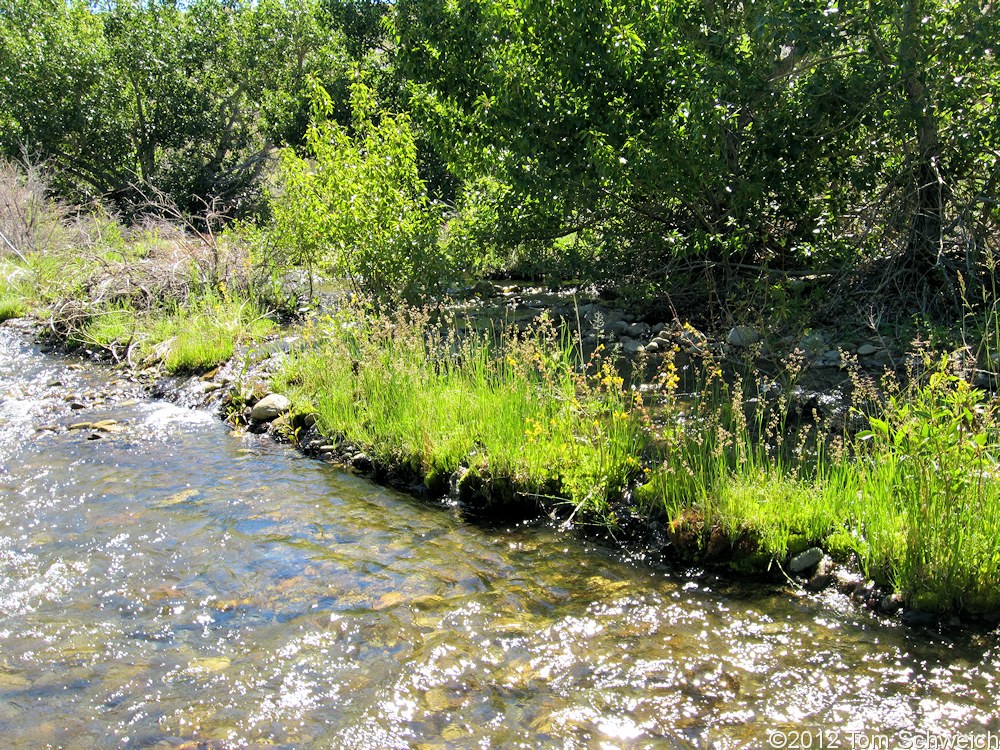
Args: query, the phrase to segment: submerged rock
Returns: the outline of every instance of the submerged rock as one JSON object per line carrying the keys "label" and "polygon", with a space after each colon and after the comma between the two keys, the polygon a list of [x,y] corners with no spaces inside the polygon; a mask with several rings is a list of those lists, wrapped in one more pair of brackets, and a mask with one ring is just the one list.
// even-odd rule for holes
{"label": "submerged rock", "polygon": [[882,597],[879,606],[879,611],[887,615],[894,615],[904,608],[905,602],[901,594],[897,593],[892,593]]}
{"label": "submerged rock", "polygon": [[255,421],[260,422],[267,422],[272,421],[282,414],[288,411],[291,407],[291,403],[288,398],[280,394],[272,394],[266,396],[255,404],[251,411],[250,418]]}
{"label": "submerged rock", "polygon": [[904,624],[914,627],[924,627],[931,626],[937,623],[937,616],[931,612],[917,609],[905,609],[900,616]]}
{"label": "submerged rock", "polygon": [[831,557],[824,555],[817,565],[815,571],[810,578],[806,585],[810,590],[817,591],[824,589],[833,582],[836,564]]}

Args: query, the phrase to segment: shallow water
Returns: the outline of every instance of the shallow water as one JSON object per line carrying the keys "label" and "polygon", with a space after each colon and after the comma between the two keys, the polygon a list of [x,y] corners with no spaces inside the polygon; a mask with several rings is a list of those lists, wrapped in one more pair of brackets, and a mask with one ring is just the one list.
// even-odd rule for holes
{"label": "shallow water", "polygon": [[[253,436],[234,436],[213,416],[163,403],[109,399],[73,412],[65,395],[107,390],[108,370],[40,353],[0,327],[0,746],[5,748],[210,747],[378,748],[433,747],[615,748],[692,747],[929,747],[962,733],[984,747],[1000,746],[1000,715],[996,706],[1000,657],[995,635],[945,636],[912,631],[856,610],[835,595],[803,596],[789,590],[676,578],[542,525],[490,530],[461,522],[455,514],[376,486]],[[117,419],[112,432],[61,429],[74,422]]]}

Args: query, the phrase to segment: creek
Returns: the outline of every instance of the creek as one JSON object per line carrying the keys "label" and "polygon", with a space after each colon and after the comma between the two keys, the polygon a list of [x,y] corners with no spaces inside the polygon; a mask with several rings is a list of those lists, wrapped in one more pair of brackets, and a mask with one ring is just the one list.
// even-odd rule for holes
{"label": "creek", "polygon": [[[883,620],[833,592],[806,595],[787,586],[672,573],[539,522],[507,528],[470,525],[455,512],[385,489],[255,435],[235,435],[211,413],[146,399],[118,383],[107,367],[42,353],[11,328],[0,327],[0,740],[3,748],[244,748],[551,747],[555,748],[928,747],[962,735],[976,747],[1000,747],[1000,651],[995,634],[927,632]],[[67,429],[84,421],[100,427]]]}

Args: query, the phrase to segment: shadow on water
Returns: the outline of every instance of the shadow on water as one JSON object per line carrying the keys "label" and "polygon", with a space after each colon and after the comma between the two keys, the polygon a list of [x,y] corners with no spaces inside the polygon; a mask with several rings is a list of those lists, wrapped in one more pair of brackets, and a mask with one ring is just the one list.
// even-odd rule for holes
{"label": "shadow on water", "polygon": [[[161,403],[128,400],[106,385],[107,371],[40,354],[0,328],[0,483],[7,489],[0,498],[0,734],[9,748],[204,747],[388,748],[397,747],[758,747],[811,730],[900,738],[912,733],[1000,732],[995,702],[1000,659],[994,635],[941,635],[907,631],[860,612],[834,594],[803,596],[782,588],[677,578],[537,522],[510,528],[467,525],[452,512],[395,493],[253,437],[235,437],[211,416]],[[65,429],[73,422],[115,419],[119,430],[103,433]],[[104,394],[72,411],[66,392]]]}

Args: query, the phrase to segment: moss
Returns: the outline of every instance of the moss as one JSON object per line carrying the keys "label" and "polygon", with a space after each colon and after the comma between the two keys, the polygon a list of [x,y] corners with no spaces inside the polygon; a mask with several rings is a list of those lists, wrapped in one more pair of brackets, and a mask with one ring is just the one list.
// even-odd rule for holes
{"label": "moss", "polygon": [[804,551],[813,545],[812,541],[807,535],[793,533],[789,535],[787,543],[787,552],[788,556],[794,556]]}
{"label": "moss", "polygon": [[470,467],[459,472],[456,487],[459,498],[463,502],[478,495],[482,491],[483,480],[477,469]]}
{"label": "moss", "polygon": [[950,594],[938,591],[923,591],[908,597],[908,602],[912,608],[926,612],[943,612],[950,609],[951,599]]}
{"label": "moss", "polygon": [[459,500],[468,507],[486,510],[495,510],[514,504],[516,493],[514,483],[507,477],[491,475],[470,467],[461,477],[458,483]]}
{"label": "moss", "polygon": [[966,591],[963,597],[964,608],[968,611],[977,613],[995,619],[1000,619],[1000,592],[987,590]]}
{"label": "moss", "polygon": [[833,559],[838,562],[847,562],[854,558],[858,551],[858,543],[854,536],[845,532],[837,532],[829,536],[823,541],[822,546],[826,553]]}
{"label": "moss", "polygon": [[704,522],[700,515],[692,511],[688,511],[675,517],[667,526],[667,535],[676,555],[681,559],[688,560],[694,560],[699,557],[703,546]]}
{"label": "moss", "polygon": [[643,509],[650,509],[662,504],[658,499],[656,489],[653,483],[645,483],[635,487],[633,491],[632,496],[637,506]]}
{"label": "moss", "polygon": [[447,472],[436,468],[431,468],[424,476],[423,483],[429,494],[436,497],[446,494],[449,484],[449,476]]}
{"label": "moss", "polygon": [[772,555],[763,550],[759,550],[750,554],[733,558],[729,564],[729,568],[735,572],[742,574],[758,574],[766,572],[770,569],[773,559]]}

